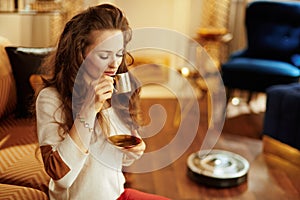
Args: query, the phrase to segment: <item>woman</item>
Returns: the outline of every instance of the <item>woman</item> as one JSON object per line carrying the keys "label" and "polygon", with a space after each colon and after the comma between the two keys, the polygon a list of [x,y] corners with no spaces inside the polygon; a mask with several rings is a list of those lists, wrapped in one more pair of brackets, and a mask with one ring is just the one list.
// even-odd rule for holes
{"label": "woman", "polygon": [[127,43],[131,40],[131,30],[127,21],[120,9],[108,4],[92,7],[73,17],[66,25],[61,35],[56,49],[43,65],[51,70],[50,78],[44,80],[45,87],[39,92],[36,102],[37,132],[45,169],[51,178],[49,185],[49,193],[50,199],[95,199],[99,200],[132,199],[167,199],[159,196],[144,193],[130,189],[124,189],[125,178],[122,172],[122,166],[126,166],[131,164],[142,155],[145,149],[145,144],[142,140],[138,145],[130,148],[118,148],[108,142],[107,137],[113,134],[124,133],[129,134],[138,129],[139,113],[138,106],[139,92],[136,81],[132,81],[132,86],[135,90],[129,94],[115,94],[113,75],[128,71],[125,60]]}

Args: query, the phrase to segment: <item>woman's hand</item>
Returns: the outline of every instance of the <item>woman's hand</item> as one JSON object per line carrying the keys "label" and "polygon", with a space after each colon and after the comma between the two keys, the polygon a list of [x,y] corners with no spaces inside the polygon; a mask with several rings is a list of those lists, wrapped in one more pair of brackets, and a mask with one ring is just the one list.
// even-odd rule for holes
{"label": "woman's hand", "polygon": [[[88,148],[90,143],[90,139],[93,131],[94,124],[96,119],[96,115],[102,108],[107,99],[111,98],[113,91],[113,78],[105,75],[103,75],[97,80],[92,80],[84,79],[87,81],[88,85],[86,96],[85,96],[83,105],[82,105],[79,113],[75,114],[80,117],[74,121],[74,124],[69,133],[69,134],[73,140],[83,152],[88,152]],[[82,134],[84,133],[90,133],[88,134]],[[86,127],[86,123],[87,125],[89,127]]]}
{"label": "woman's hand", "polygon": [[113,92],[114,88],[113,83],[114,85],[114,81],[112,77],[106,75],[102,75],[100,79],[94,88],[95,96],[95,108],[96,112],[99,112],[102,108],[105,102],[109,99],[111,99]]}
{"label": "woman's hand", "polygon": [[109,76],[103,74],[98,80],[93,80],[88,83],[89,84],[88,93],[85,99],[85,101],[80,112],[83,114],[81,115],[94,113],[94,116],[101,110],[107,100],[111,98],[114,88],[113,84],[114,82],[113,78]]}
{"label": "woman's hand", "polygon": [[138,131],[139,130],[133,129],[131,131],[131,135],[132,135],[141,139],[141,142],[137,145],[129,148],[125,148],[126,151],[129,152],[136,154],[138,156],[142,156],[142,155],[144,152],[146,148],[146,144],[145,143],[142,139]]}

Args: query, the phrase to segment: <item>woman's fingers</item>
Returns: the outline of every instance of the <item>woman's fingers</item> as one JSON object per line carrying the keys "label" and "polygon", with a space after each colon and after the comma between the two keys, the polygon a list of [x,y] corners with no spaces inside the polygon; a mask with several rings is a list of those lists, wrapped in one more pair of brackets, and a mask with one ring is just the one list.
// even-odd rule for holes
{"label": "woman's fingers", "polygon": [[98,83],[95,87],[95,94],[97,98],[96,97],[96,102],[99,99],[101,101],[105,100],[109,98],[111,98],[111,96],[113,92],[114,87],[113,84],[113,79],[112,77],[106,76],[105,75],[101,77]]}
{"label": "woman's fingers", "polygon": [[95,99],[94,97],[95,108],[97,111],[101,110],[102,107],[105,101],[111,98],[113,93],[114,88],[113,83],[113,78],[108,76],[103,75],[98,81],[96,85],[94,85],[94,89]]}
{"label": "woman's fingers", "polygon": [[95,109],[96,113],[101,109],[106,100],[110,99],[112,96],[114,88],[113,84],[114,82],[113,78],[109,76],[103,75],[98,80],[94,80],[90,81],[89,88],[87,88],[88,90],[85,100],[85,102],[82,109]]}

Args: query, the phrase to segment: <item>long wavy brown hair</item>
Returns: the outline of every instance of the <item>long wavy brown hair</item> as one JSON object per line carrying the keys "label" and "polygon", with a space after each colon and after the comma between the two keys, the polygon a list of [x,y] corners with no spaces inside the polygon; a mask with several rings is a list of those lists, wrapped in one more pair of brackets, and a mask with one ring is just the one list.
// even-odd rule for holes
{"label": "long wavy brown hair", "polygon": [[[109,4],[104,4],[92,7],[91,7],[75,16],[69,21],[66,24],[60,37],[56,48],[45,60],[42,67],[43,71],[50,75],[48,79],[44,79],[44,87],[55,87],[60,95],[62,104],[61,107],[65,115],[65,123],[60,125],[65,131],[65,133],[71,128],[74,122],[74,113],[72,109],[72,99],[75,80],[79,70],[84,60],[83,53],[87,47],[92,43],[89,36],[92,31],[111,30],[121,30],[123,34],[125,52],[117,73],[127,72],[128,70],[127,66],[133,63],[133,58],[130,55],[126,50],[126,46],[131,39],[132,33],[128,21],[121,10],[114,6]],[[112,104],[120,117],[128,126],[137,128],[141,119],[139,103],[139,96],[140,90],[137,81],[132,76],[133,83],[132,81],[133,86],[136,90],[132,93],[126,95],[122,94],[118,98],[114,98],[114,103]],[[105,122],[100,115],[100,121]],[[113,93],[113,97],[117,95]],[[130,59],[132,62],[128,62]]]}

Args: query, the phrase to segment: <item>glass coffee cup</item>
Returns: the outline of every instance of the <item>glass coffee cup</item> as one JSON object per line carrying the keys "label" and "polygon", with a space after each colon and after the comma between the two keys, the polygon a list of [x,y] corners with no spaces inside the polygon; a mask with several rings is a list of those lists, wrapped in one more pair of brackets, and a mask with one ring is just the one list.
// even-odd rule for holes
{"label": "glass coffee cup", "polygon": [[115,85],[114,83],[115,92],[118,94],[127,93],[131,92],[131,86],[130,77],[128,72],[126,72],[124,73],[116,74],[114,77],[114,81]]}

